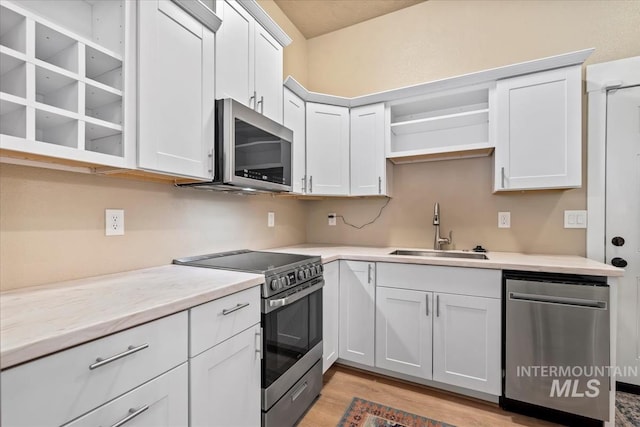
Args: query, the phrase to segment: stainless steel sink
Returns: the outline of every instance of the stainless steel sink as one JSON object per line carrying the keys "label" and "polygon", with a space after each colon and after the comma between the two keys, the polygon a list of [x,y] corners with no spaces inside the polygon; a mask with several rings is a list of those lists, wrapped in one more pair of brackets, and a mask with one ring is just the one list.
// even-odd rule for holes
{"label": "stainless steel sink", "polygon": [[467,252],[434,251],[428,250],[397,250],[390,253],[390,255],[418,256],[431,257],[461,258],[466,259],[474,259],[487,260],[488,258],[485,254],[481,253]]}

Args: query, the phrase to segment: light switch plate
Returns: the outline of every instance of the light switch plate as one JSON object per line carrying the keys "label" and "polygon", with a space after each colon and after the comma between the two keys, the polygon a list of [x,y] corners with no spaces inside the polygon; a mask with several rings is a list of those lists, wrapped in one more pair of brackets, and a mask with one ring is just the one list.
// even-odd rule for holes
{"label": "light switch plate", "polygon": [[124,235],[124,209],[105,209],[105,236],[109,236]]}
{"label": "light switch plate", "polygon": [[510,228],[510,212],[498,212],[498,228]]}
{"label": "light switch plate", "polygon": [[564,228],[580,228],[582,229],[587,228],[587,210],[564,210]]}

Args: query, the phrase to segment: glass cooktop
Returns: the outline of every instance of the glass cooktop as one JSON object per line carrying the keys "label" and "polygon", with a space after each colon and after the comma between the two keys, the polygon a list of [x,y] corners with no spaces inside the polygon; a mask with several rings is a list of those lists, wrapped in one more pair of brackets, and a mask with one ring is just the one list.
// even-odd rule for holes
{"label": "glass cooktop", "polygon": [[319,257],[315,256],[270,252],[244,250],[184,258],[173,260],[174,264],[223,269],[255,273],[261,273],[302,262],[310,262],[319,261]]}

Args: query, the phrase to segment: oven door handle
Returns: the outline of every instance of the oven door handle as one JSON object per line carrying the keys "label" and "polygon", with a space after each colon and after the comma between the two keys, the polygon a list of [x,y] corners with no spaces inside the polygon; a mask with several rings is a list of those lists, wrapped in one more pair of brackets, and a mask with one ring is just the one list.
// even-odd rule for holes
{"label": "oven door handle", "polygon": [[288,296],[284,298],[268,300],[265,309],[265,313],[268,313],[276,309],[293,303],[307,296],[312,293],[316,292],[324,286],[324,279],[318,283],[304,289],[294,294]]}

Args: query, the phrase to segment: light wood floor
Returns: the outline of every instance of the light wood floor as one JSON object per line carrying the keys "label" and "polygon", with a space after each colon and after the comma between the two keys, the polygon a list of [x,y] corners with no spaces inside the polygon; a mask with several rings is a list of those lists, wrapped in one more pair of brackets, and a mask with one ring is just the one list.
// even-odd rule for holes
{"label": "light wood floor", "polygon": [[300,422],[298,427],[335,427],[349,405],[353,397],[358,397],[412,413],[461,427],[480,426],[492,427],[501,426],[557,426],[554,424],[504,411],[498,405],[462,397],[433,389],[367,373],[335,364],[324,376],[324,384],[321,396]]}

